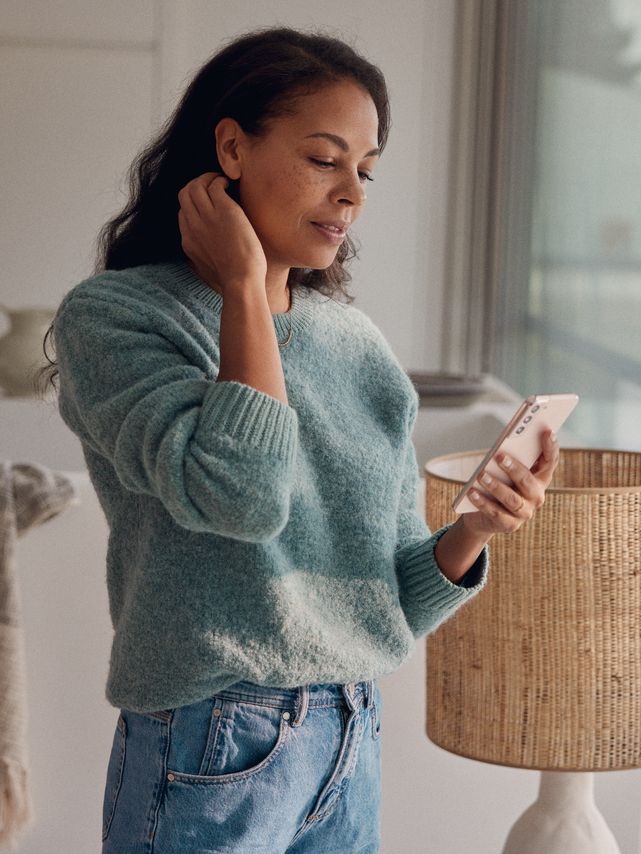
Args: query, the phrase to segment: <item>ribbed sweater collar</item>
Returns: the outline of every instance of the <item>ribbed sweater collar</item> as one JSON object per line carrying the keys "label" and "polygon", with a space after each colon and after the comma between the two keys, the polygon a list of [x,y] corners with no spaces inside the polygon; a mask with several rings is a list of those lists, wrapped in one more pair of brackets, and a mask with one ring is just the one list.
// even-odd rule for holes
{"label": "ribbed sweater collar", "polygon": [[[273,314],[272,316],[279,341],[286,338],[291,330],[293,336],[308,327],[314,317],[318,302],[329,298],[312,289],[301,285],[291,288],[291,306],[289,311]],[[201,278],[196,275],[186,263],[176,263],[163,265],[174,281],[184,287],[207,306],[219,317],[222,311],[223,296],[208,286]]]}

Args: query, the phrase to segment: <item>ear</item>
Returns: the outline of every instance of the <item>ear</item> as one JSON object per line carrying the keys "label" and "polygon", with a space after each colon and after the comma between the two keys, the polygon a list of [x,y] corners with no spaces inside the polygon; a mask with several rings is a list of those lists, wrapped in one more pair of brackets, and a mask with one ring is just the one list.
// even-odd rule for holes
{"label": "ear", "polygon": [[245,134],[236,120],[227,117],[220,120],[215,129],[216,148],[218,161],[222,170],[230,180],[239,180],[242,170],[242,150]]}

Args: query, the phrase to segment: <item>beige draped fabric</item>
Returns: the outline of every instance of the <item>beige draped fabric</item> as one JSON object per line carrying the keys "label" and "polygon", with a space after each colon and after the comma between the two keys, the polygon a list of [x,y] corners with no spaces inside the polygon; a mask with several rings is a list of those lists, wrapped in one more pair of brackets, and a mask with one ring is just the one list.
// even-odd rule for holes
{"label": "beige draped fabric", "polygon": [[27,736],[28,716],[26,689],[25,645],[21,616],[21,600],[15,565],[15,545],[17,537],[60,513],[70,504],[78,504],[78,493],[72,482],[64,475],[34,463],[13,462],[0,460],[0,846],[16,848],[19,834],[33,821],[33,807],[30,790]]}

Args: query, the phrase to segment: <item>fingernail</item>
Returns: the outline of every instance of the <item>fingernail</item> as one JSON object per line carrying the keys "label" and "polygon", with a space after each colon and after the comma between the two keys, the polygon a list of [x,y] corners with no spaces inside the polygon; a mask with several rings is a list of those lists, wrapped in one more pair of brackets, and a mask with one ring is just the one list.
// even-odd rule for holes
{"label": "fingernail", "polygon": [[502,463],[505,468],[510,468],[512,464],[512,461],[510,457],[506,455],[503,459]]}
{"label": "fingernail", "polygon": [[492,482],[492,478],[488,473],[484,473],[482,477],[482,482],[487,485],[491,484]]}
{"label": "fingernail", "polygon": [[480,496],[479,496],[478,492],[474,491],[473,490],[470,494],[470,498],[474,501],[478,501]]}
{"label": "fingernail", "polygon": [[557,437],[555,432],[551,432],[550,437],[550,438],[552,442],[556,442]]}

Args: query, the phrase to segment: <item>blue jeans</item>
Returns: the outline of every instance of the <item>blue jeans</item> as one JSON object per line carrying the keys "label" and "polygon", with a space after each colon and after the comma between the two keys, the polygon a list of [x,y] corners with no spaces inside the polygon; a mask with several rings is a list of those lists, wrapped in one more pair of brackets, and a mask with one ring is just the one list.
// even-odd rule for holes
{"label": "blue jeans", "polygon": [[205,700],[173,709],[144,713],[120,709],[108,766],[103,808],[102,854],[278,854],[376,854],[380,845],[381,754],[380,749],[380,690],[374,681],[343,684],[316,684],[287,689],[272,688],[241,681]]}

